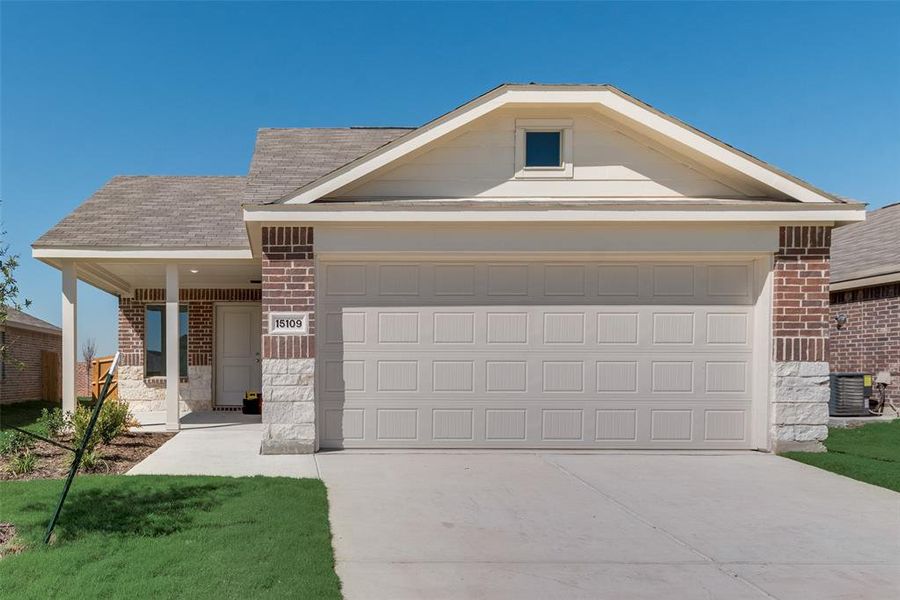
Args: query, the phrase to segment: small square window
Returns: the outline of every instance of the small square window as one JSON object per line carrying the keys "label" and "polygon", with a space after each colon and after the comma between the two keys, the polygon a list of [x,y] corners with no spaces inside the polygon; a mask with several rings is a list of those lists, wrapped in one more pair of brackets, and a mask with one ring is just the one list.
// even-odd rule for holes
{"label": "small square window", "polygon": [[561,131],[525,131],[525,167],[558,167],[562,166],[561,155]]}

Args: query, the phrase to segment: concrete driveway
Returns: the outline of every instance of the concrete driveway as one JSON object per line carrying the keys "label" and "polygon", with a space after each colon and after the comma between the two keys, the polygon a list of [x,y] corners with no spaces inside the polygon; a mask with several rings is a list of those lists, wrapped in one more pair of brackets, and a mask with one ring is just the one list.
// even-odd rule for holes
{"label": "concrete driveway", "polygon": [[714,454],[343,452],[317,454],[319,470],[328,487],[338,571],[347,599],[609,598],[842,599],[888,599],[900,595],[900,495],[771,455],[752,453]]}

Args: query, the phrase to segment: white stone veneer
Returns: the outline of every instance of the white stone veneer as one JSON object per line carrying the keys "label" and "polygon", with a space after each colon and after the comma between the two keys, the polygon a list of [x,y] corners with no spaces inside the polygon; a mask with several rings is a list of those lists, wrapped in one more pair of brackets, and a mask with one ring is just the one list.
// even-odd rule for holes
{"label": "white stone veneer", "polygon": [[262,418],[265,428],[261,448],[261,454],[300,454],[311,453],[316,450],[315,415],[315,358],[277,359],[268,358],[262,360],[262,387],[263,405]]}
{"label": "white stone veneer", "polygon": [[[165,411],[166,399],[165,378],[144,379],[144,366],[121,366],[118,370],[118,398],[128,401],[133,412]],[[182,414],[193,411],[208,410],[212,409],[212,366],[188,366],[188,381],[180,383],[179,390],[180,410]]]}
{"label": "white stone veneer", "polygon": [[777,452],[790,450],[823,451],[822,441],[828,436],[827,424],[829,416],[830,385],[829,376],[829,364],[825,362],[776,362],[774,370],[774,390],[771,417],[773,448]]}

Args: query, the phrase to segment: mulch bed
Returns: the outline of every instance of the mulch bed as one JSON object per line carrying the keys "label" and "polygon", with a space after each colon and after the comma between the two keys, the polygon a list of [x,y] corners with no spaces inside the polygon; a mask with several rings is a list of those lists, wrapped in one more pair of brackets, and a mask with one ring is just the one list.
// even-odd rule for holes
{"label": "mulch bed", "polygon": [[[101,445],[97,450],[99,459],[97,467],[91,471],[82,467],[79,473],[105,474],[122,474],[151,454],[174,435],[173,433],[152,432],[128,432],[115,439],[110,445]],[[66,450],[42,441],[36,441],[33,451],[37,458],[37,468],[31,472],[18,477],[10,472],[8,458],[0,457],[0,480],[16,480],[57,479],[66,477],[70,466],[72,453]],[[71,439],[61,439],[60,443],[71,446]]]}

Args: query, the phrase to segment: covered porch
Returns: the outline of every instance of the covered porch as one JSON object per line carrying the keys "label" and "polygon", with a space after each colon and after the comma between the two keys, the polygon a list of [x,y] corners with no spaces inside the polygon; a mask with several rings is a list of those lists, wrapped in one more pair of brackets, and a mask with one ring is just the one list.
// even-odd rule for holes
{"label": "covered porch", "polygon": [[150,416],[168,431],[180,431],[184,414],[240,409],[245,391],[261,391],[261,262],[253,258],[249,249],[187,250],[168,252],[161,250],[86,250],[34,248],[34,256],[61,271],[62,347],[62,410],[73,411],[76,405],[76,369],[79,358],[77,281],[81,281],[118,297],[118,304],[119,397],[129,403],[141,422]]}

